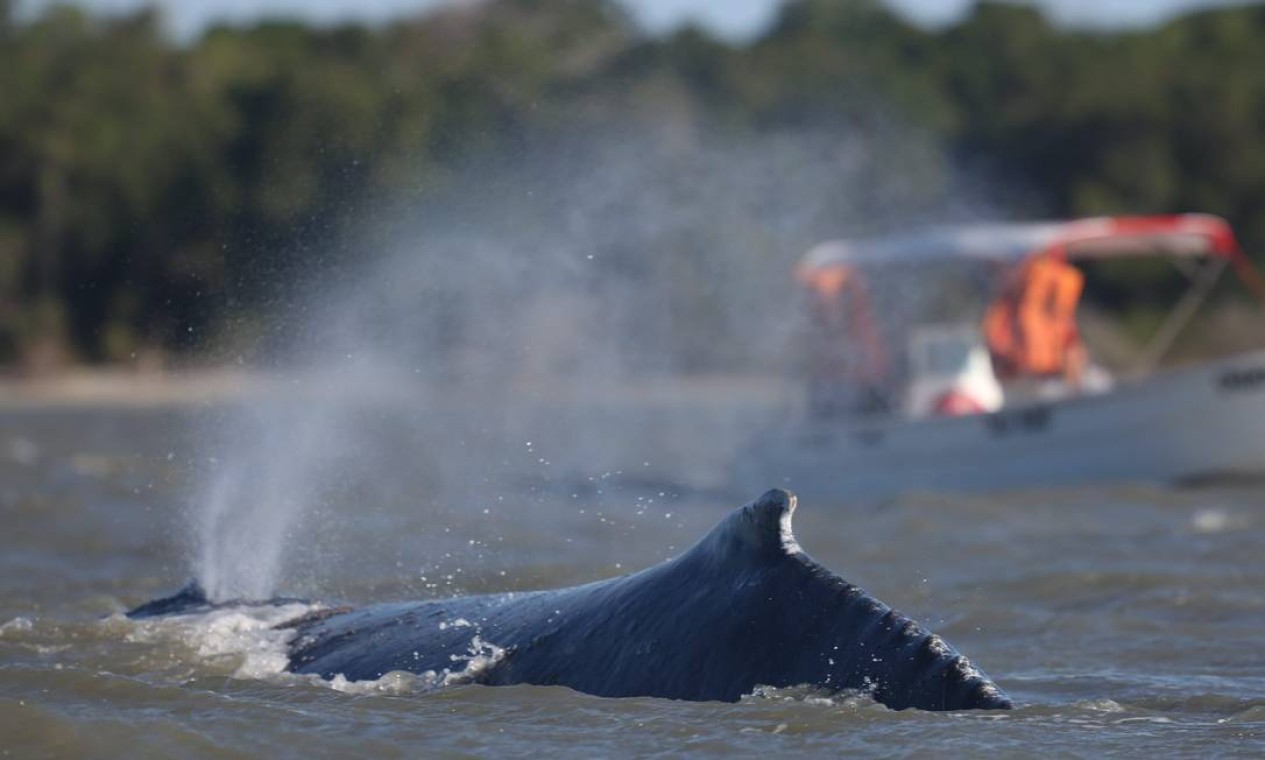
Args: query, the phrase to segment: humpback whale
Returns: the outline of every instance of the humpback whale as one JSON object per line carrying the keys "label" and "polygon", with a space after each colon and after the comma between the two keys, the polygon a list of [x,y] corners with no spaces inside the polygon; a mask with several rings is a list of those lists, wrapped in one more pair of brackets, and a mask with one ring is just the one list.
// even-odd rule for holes
{"label": "humpback whale", "polygon": [[[559,685],[605,697],[647,696],[696,701],[735,701],[759,687],[809,686],[829,691],[862,690],[891,709],[955,710],[1011,708],[1011,702],[990,678],[943,640],[812,560],[799,546],[790,527],[797,499],[785,490],[772,490],[731,513],[690,549],[675,558],[637,573],[569,588],[323,610],[290,623],[289,671],[331,679],[372,680],[394,670],[440,676],[486,652],[496,653],[465,673],[471,681],[491,685]],[[194,612],[214,607],[194,583],[174,596],[137,607],[128,616],[138,618]]]}

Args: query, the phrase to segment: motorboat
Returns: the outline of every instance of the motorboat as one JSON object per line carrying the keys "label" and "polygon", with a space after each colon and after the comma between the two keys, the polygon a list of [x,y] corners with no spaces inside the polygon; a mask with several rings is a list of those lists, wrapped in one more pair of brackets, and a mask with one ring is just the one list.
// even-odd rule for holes
{"label": "motorboat", "polygon": [[[1163,367],[1163,358],[1228,267],[1259,297],[1265,286],[1224,219],[1201,214],[939,227],[899,237],[819,243],[804,256],[795,272],[810,298],[808,380],[804,402],[744,444],[730,467],[733,486],[748,489],[782,484],[814,500],[874,499],[910,491],[977,492],[1127,482],[1173,483],[1265,474],[1265,349],[1185,366]],[[1190,283],[1131,372],[1111,374],[1086,357],[1075,328],[1079,268],[1092,260],[1165,257],[1187,273]],[[900,308],[894,321],[883,308],[914,289],[932,294],[935,308]],[[968,300],[956,295],[982,282],[993,298],[966,310],[968,319],[945,316]],[[1035,266],[1051,265],[1062,281],[1042,291],[1031,282]],[[974,270],[975,275],[953,277],[927,285],[928,278],[952,270]]]}

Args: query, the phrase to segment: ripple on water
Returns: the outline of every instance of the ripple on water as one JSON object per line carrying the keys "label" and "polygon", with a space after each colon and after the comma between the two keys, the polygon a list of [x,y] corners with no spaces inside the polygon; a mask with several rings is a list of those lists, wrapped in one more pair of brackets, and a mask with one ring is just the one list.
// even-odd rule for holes
{"label": "ripple on water", "polygon": [[[731,704],[597,698],[556,687],[480,687],[457,682],[436,690],[419,677],[392,673],[374,682],[338,684],[281,673],[283,650],[267,621],[223,619],[205,630],[151,629],[106,612],[143,600],[181,576],[184,547],[169,529],[182,502],[170,492],[131,489],[132,480],[162,483],[165,459],[129,461],[128,473],[99,467],[78,475],[54,464],[95,434],[97,451],[154,435],[150,419],[134,437],[104,427],[96,434],[68,416],[56,431],[27,435],[40,451],[33,467],[2,461],[0,550],[0,743],[15,756],[165,756],[200,757],[295,755],[622,756],[632,754],[895,756],[1265,756],[1265,657],[1260,646],[1265,582],[1263,490],[1212,489],[1190,492],[1153,489],[993,497],[907,498],[891,507],[861,511],[849,505],[801,504],[800,542],[813,557],[944,633],[1018,700],[1014,712],[943,714],[890,711],[863,697],[771,689]],[[508,505],[491,516],[453,504],[440,513],[403,498],[399,511],[340,525],[337,541],[358,551],[338,566],[313,550],[337,588],[315,591],[361,601],[409,598],[439,590],[408,585],[410,573],[433,576],[463,567],[462,583],[486,591],[574,584],[651,564],[691,541],[734,505],[701,498],[638,516],[638,495],[603,494],[604,522],[565,493],[557,500]],[[457,549],[473,537],[491,547],[482,563]]]}

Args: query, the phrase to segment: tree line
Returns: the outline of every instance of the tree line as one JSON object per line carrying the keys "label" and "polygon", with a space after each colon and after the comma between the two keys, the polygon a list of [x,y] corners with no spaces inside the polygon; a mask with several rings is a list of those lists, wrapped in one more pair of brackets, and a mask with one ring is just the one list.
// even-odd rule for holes
{"label": "tree line", "polygon": [[[12,0],[0,0],[0,362],[20,366],[127,360],[139,353],[196,354],[290,296],[313,271],[334,271],[360,255],[366,221],[443,198],[473,166],[493,164],[530,148],[612,129],[662,133],[752,135],[832,124],[839,129],[881,134],[896,123],[927,137],[948,172],[966,171],[1000,187],[995,212],[1050,216],[1202,210],[1229,217],[1250,253],[1265,251],[1265,45],[1265,6],[1248,6],[1190,14],[1154,29],[1110,33],[1060,29],[1030,7],[983,1],[954,26],[930,31],[910,24],[875,0],[805,0],[787,3],[773,27],[749,44],[727,45],[694,28],[649,40],[608,0],[499,0],[375,26],[316,27],[284,22],[211,29],[190,44],[169,40],[153,12],[100,18],[70,7],[53,7],[35,19],[18,20]],[[1172,284],[1159,269],[1145,269],[1126,275],[1101,274],[1104,293],[1110,298],[1169,298]]]}

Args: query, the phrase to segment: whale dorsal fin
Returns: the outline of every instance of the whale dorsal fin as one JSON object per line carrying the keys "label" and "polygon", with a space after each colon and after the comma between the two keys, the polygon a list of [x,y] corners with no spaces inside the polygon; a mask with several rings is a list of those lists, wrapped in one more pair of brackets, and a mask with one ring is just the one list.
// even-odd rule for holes
{"label": "whale dorsal fin", "polygon": [[703,554],[712,558],[741,556],[762,557],[788,556],[803,553],[792,531],[792,516],[798,501],[793,493],[783,489],[772,489],[733,512],[696,544],[686,555]]}

